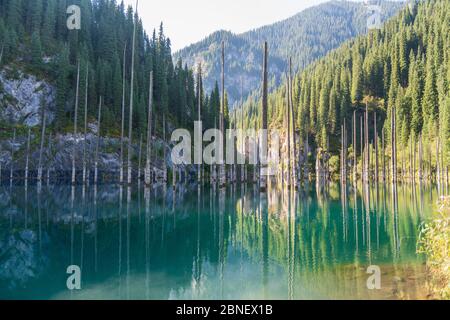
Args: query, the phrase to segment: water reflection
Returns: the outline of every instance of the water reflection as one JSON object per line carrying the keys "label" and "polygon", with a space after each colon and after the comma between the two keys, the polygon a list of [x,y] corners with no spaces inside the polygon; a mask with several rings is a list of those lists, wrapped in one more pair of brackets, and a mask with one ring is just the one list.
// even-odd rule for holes
{"label": "water reflection", "polygon": [[[286,299],[394,298],[389,281],[393,276],[410,279],[419,288],[418,275],[422,270],[422,259],[415,254],[419,225],[432,211],[438,192],[430,186],[358,187],[332,185],[325,188],[312,187],[298,192],[273,190],[264,195],[251,186],[235,187],[225,190],[202,188],[183,189],[107,186],[91,187],[31,186],[9,186],[0,190],[0,298],[63,299]],[[365,270],[372,264],[381,265],[389,290],[373,293],[367,291]],[[67,267],[74,264],[80,266],[82,273],[82,291],[70,292],[66,289]]]}

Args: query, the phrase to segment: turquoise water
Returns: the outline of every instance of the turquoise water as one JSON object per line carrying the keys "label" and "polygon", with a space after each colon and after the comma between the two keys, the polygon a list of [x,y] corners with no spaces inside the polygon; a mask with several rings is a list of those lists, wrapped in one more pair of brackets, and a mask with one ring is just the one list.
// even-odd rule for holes
{"label": "turquoise water", "polygon": [[[222,192],[206,188],[199,191],[196,187],[174,193],[171,188],[146,189],[141,186],[123,189],[118,186],[80,187],[42,186],[25,186],[4,187],[0,188],[0,299],[337,299],[392,298],[391,277],[406,277],[414,285],[423,269],[423,258],[415,253],[420,224],[432,214],[438,198],[437,191],[431,187],[399,186],[396,194],[391,187],[383,187],[342,191],[338,185],[320,190],[312,186],[298,193],[273,190],[261,195],[253,186],[230,188]],[[379,265],[383,275],[382,284],[388,288],[374,293],[368,290],[366,268],[371,265]],[[81,268],[81,290],[69,291],[66,286],[67,268],[72,264]]]}

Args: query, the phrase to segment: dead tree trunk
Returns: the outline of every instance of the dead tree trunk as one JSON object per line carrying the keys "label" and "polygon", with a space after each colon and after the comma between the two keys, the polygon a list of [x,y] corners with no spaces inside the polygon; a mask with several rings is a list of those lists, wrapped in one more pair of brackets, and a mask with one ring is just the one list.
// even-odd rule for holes
{"label": "dead tree trunk", "polygon": [[133,31],[132,52],[131,75],[131,80],[130,78],[131,84],[130,98],[129,125],[128,148],[127,171],[127,180],[129,186],[132,182],[132,144],[133,122],[133,114],[134,92],[134,85],[135,63],[135,58],[136,36],[136,24],[138,8],[138,1],[136,1],[136,12],[133,23],[134,24]]}
{"label": "dead tree trunk", "polygon": [[141,175],[142,157],[142,143],[143,145],[142,138],[142,134],[140,137],[139,147],[138,158],[138,172],[137,176],[138,182],[139,183],[141,179]]}
{"label": "dead tree trunk", "polygon": [[[198,121],[201,125],[202,121],[202,111],[201,113],[202,105],[202,73],[201,64],[199,64],[198,80],[197,81],[198,90],[197,95],[198,93]],[[202,165],[198,163],[198,185],[200,186],[202,183]],[[199,133],[202,134],[202,132]]]}
{"label": "dead tree trunk", "polygon": [[40,147],[38,164],[38,168],[37,179],[39,183],[42,181],[43,171],[42,165],[43,159],[43,153],[45,140],[46,122],[46,115],[45,106],[43,106],[42,115],[42,121],[41,136]]}
{"label": "dead tree trunk", "polygon": [[365,121],[365,183],[369,183],[370,175],[370,154],[369,133],[369,118],[368,105],[366,102]]}
{"label": "dead tree trunk", "polygon": [[293,105],[293,86],[292,63],[292,58],[290,58],[289,61],[289,105],[291,117],[292,129],[292,144],[293,142],[292,151],[293,152],[292,159],[292,171],[293,187],[295,188],[299,187],[297,185],[298,180],[297,179],[297,160],[296,162],[297,156],[297,150],[296,131],[295,124],[296,120],[295,113]]}
{"label": "dead tree trunk", "polygon": [[4,45],[2,45],[2,48],[0,52],[0,64],[1,64],[3,56],[4,50]]}
{"label": "dead tree trunk", "polygon": [[13,138],[11,148],[11,157],[10,174],[10,184],[12,184],[14,171],[14,151],[16,140],[16,129],[14,129],[13,134]]}
{"label": "dead tree trunk", "polygon": [[397,156],[396,135],[396,112],[395,107],[392,107],[392,114],[391,118],[392,120],[391,133],[392,163],[392,183],[396,183],[397,181]]}
{"label": "dead tree trunk", "polygon": [[382,164],[383,168],[382,181],[385,182],[386,180],[387,173],[386,172],[386,167],[385,146],[385,132],[383,128],[382,133]]}
{"label": "dead tree trunk", "polygon": [[377,120],[377,114],[375,111],[374,116],[374,138],[375,156],[375,183],[378,183],[379,181],[379,157],[378,159],[379,154],[378,145],[378,139]]}
{"label": "dead tree trunk", "polygon": [[[225,114],[225,45],[222,41],[221,64],[221,85],[222,91],[220,116],[219,120],[220,124],[220,130],[223,135],[225,128],[225,118],[224,120]],[[226,185],[227,181],[225,164],[220,164],[219,169],[219,187],[223,189]],[[223,137],[221,143],[225,147]],[[223,153],[222,156],[223,158]]]}
{"label": "dead tree trunk", "polygon": [[[52,135],[50,132],[48,142],[47,153],[50,157],[51,154],[51,145],[52,139]],[[50,182],[50,165],[48,162],[47,167],[47,186]]]}
{"label": "dead tree trunk", "polygon": [[149,102],[148,111],[147,134],[146,157],[145,176],[144,181],[147,186],[150,186],[152,182],[151,156],[152,148],[152,124],[153,118],[152,120],[153,104],[153,71],[150,72],[149,87]]}
{"label": "dead tree trunk", "polygon": [[97,139],[95,155],[94,168],[94,184],[97,185],[98,181],[98,168],[100,140],[101,134],[101,124],[102,104],[102,97],[100,97],[98,113],[98,117],[97,134]]}
{"label": "dead tree trunk", "polygon": [[125,45],[123,55],[123,59],[122,82],[122,95],[121,124],[121,128],[120,151],[120,158],[119,179],[119,183],[122,185],[124,181],[124,151],[125,117],[125,106],[126,84],[126,55],[127,45]]}
{"label": "dead tree trunk", "polygon": [[267,165],[268,143],[268,132],[267,134],[268,126],[268,66],[267,62],[268,58],[268,46],[266,41],[264,44],[263,71],[262,96],[262,136],[261,154],[263,162],[261,165],[260,190],[264,193],[267,189],[267,179],[268,169]]}
{"label": "dead tree trunk", "polygon": [[162,140],[163,144],[163,181],[166,186],[167,180],[167,175],[166,152],[166,121],[165,114],[163,114],[163,136]]}
{"label": "dead tree trunk", "polygon": [[75,102],[74,123],[74,138],[73,145],[72,166],[72,180],[71,178],[72,185],[75,185],[76,181],[76,157],[77,139],[77,135],[78,113],[79,93],[80,71],[80,63],[78,60],[77,75],[76,93]]}
{"label": "dead tree trunk", "polygon": [[360,116],[360,145],[361,163],[361,181],[364,181],[365,175],[364,177],[365,169],[364,171],[365,166],[365,162],[364,143],[364,127],[363,116]]}
{"label": "dead tree trunk", "polygon": [[83,185],[86,184],[87,176],[87,157],[86,153],[87,143],[87,128],[88,108],[88,97],[89,77],[89,65],[88,63],[87,67],[85,83],[85,99],[84,104],[85,102],[84,115],[84,127],[83,158]]}
{"label": "dead tree trunk", "polygon": [[356,186],[357,180],[357,139],[356,135],[357,131],[356,126],[356,109],[353,114],[353,181]]}
{"label": "dead tree trunk", "polygon": [[27,184],[28,183],[29,169],[30,151],[31,135],[31,128],[28,129],[27,144],[26,158],[25,171],[25,184]]}
{"label": "dead tree trunk", "polygon": [[286,180],[287,182],[287,186],[290,187],[291,185],[291,163],[292,165],[291,156],[291,131],[290,127],[291,119],[291,113],[289,97],[290,94],[289,77],[287,74],[286,91],[286,106],[287,124],[286,122],[287,130],[287,164],[288,162],[287,169],[287,176]]}

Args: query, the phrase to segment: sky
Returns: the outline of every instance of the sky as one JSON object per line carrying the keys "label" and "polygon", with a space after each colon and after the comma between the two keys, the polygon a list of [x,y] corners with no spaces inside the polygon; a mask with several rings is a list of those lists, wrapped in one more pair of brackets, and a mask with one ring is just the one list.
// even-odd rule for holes
{"label": "sky", "polygon": [[[139,0],[139,14],[142,18],[145,30],[150,33],[163,21],[166,36],[170,37],[172,44],[172,48],[174,52],[188,45],[201,40],[216,30],[227,30],[236,33],[241,33],[258,27],[276,22],[292,16],[308,7],[322,3],[329,0],[203,0]],[[124,0],[125,4],[135,6],[135,0]]]}

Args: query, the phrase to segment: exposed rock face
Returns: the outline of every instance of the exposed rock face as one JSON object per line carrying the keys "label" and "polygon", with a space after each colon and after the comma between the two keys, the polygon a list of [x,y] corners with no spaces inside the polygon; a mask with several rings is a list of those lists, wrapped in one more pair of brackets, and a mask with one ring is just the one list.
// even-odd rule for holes
{"label": "exposed rock face", "polygon": [[0,119],[13,124],[26,125],[30,127],[41,125],[42,107],[44,104],[47,109],[47,122],[51,123],[54,119],[55,100],[56,92],[55,88],[45,81],[38,79],[34,76],[26,74],[21,71],[13,70],[9,67],[5,67],[0,73]]}

